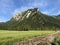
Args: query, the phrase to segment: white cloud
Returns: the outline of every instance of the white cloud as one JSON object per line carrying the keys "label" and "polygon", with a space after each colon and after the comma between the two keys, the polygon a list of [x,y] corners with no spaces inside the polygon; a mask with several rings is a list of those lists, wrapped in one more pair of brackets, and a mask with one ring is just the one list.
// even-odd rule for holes
{"label": "white cloud", "polygon": [[28,4],[28,6],[38,7],[42,7],[47,6],[47,2],[43,0],[36,0],[33,2]]}
{"label": "white cloud", "polygon": [[11,0],[0,0],[0,22],[4,22],[10,19],[12,15],[12,8],[13,10],[15,6],[13,1]]}
{"label": "white cloud", "polygon": [[57,12],[57,13],[46,11],[42,11],[42,13],[50,15],[56,15],[60,14],[60,11]]}
{"label": "white cloud", "polygon": [[29,6],[31,7],[27,6],[22,6],[22,7],[15,9],[13,15],[16,13],[25,11],[34,7]]}
{"label": "white cloud", "polygon": [[47,11],[42,11],[43,14],[49,14],[49,12]]}
{"label": "white cloud", "polygon": [[1,13],[6,14],[9,12],[7,11],[11,11],[11,8],[14,8],[14,4],[12,0],[1,0],[0,3],[0,7]]}
{"label": "white cloud", "polygon": [[4,17],[6,16],[0,16],[0,22],[5,22],[7,18]]}
{"label": "white cloud", "polygon": [[60,11],[57,13],[60,14]]}
{"label": "white cloud", "polygon": [[42,0],[40,1],[41,0],[36,0],[33,2],[31,2],[24,6],[22,6],[19,8],[15,9],[13,15],[15,13],[24,11],[28,9],[37,7],[38,8],[42,7],[47,6],[47,2]]}
{"label": "white cloud", "polygon": [[50,8],[52,9],[42,11],[42,13],[47,14],[51,15],[49,14],[53,15],[57,15],[53,13],[55,12],[54,11],[57,9],[55,8]]}

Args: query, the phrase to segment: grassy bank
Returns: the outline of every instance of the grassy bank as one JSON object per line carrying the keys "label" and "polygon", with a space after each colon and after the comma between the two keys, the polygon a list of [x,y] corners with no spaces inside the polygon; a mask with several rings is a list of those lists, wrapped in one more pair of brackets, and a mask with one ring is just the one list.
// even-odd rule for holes
{"label": "grassy bank", "polygon": [[4,30],[0,30],[0,45],[12,45],[13,42],[25,40],[35,37],[40,35],[40,36],[52,33],[55,31],[10,31]]}
{"label": "grassy bank", "polygon": [[58,35],[54,43],[56,45],[60,45],[60,35]]}

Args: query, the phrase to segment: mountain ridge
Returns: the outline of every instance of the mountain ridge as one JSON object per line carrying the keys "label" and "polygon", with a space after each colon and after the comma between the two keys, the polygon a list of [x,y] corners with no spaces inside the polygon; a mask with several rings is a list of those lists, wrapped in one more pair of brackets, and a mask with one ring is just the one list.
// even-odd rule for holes
{"label": "mountain ridge", "polygon": [[12,19],[7,22],[7,26],[8,28],[7,29],[20,30],[43,30],[54,29],[52,30],[60,29],[60,24],[59,20],[53,17],[54,16],[49,16],[40,12],[38,9],[39,8],[32,8],[34,9],[29,9],[26,11],[15,14],[12,18],[10,18]]}

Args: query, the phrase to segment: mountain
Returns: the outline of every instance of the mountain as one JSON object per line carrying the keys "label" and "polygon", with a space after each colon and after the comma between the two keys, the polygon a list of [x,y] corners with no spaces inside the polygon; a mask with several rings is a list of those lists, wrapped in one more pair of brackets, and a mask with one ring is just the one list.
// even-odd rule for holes
{"label": "mountain", "polygon": [[34,9],[29,9],[23,12],[17,13],[11,18],[11,21],[10,19],[7,23],[6,21],[7,26],[5,27],[9,27],[5,29],[7,29],[20,30],[51,30],[51,29],[55,30],[60,29],[60,24],[59,20],[58,20],[52,16],[49,16],[40,12],[38,9],[39,8],[32,8]]}
{"label": "mountain", "polygon": [[56,17],[56,19],[60,20],[60,14],[58,16],[54,16]]}

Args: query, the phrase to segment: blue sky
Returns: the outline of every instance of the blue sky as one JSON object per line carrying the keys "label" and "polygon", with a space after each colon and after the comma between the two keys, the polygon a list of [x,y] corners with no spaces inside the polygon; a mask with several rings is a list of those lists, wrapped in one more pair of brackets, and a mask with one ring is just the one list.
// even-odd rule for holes
{"label": "blue sky", "polygon": [[28,9],[36,7],[39,8],[39,11],[46,14],[51,15],[56,15],[60,14],[60,0],[0,0],[0,22],[5,22],[11,19],[11,18],[15,13],[24,11]]}

